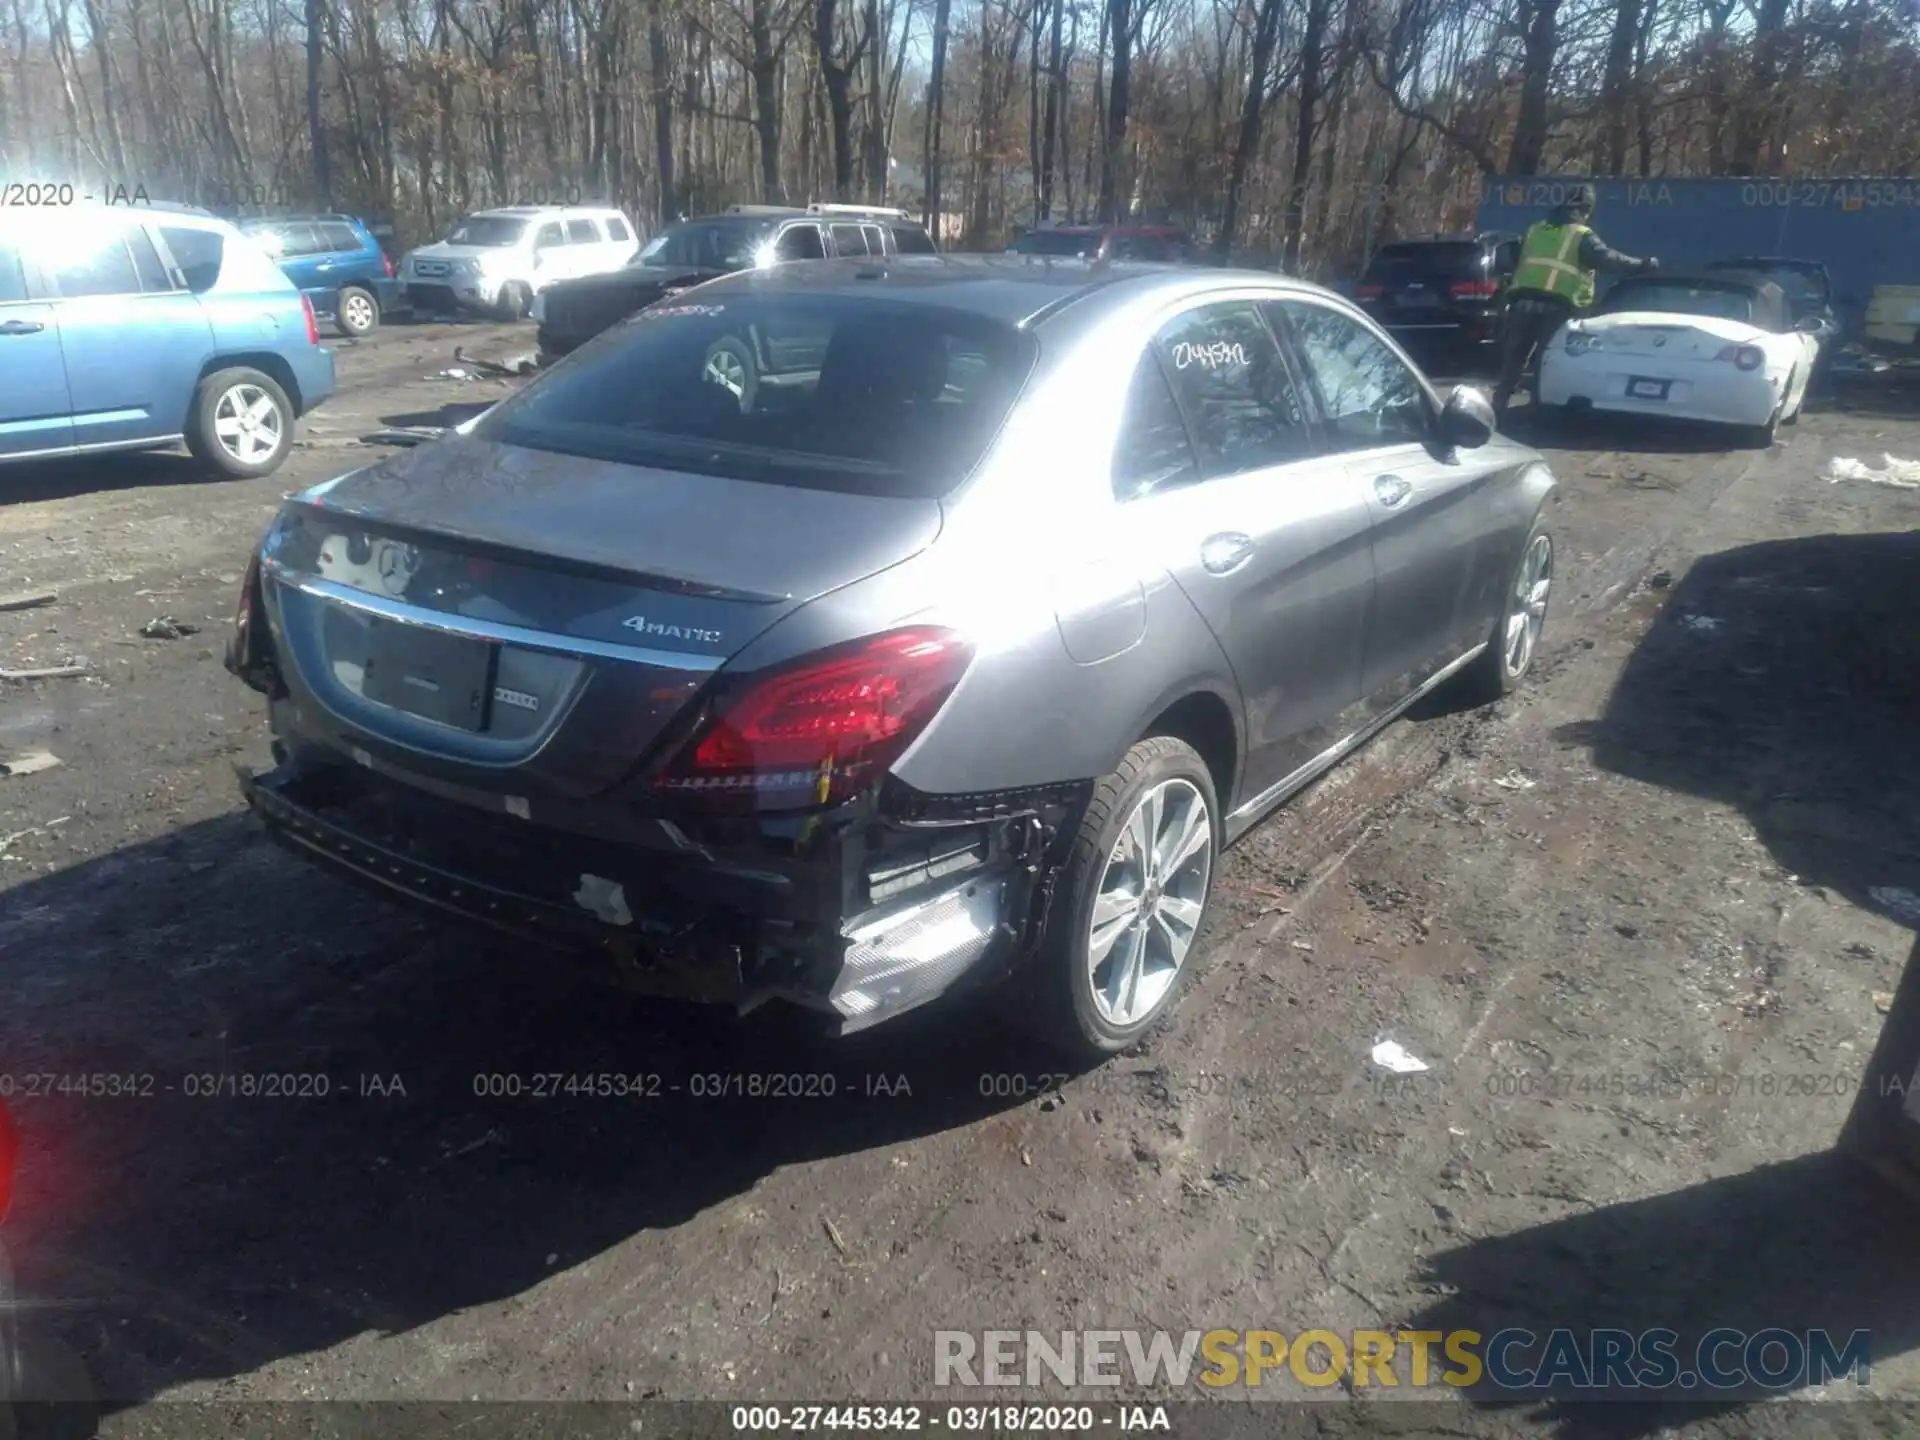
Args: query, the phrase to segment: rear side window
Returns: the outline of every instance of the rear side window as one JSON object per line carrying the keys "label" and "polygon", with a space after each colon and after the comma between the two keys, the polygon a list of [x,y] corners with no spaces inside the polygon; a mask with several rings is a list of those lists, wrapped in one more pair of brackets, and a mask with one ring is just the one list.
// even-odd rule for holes
{"label": "rear side window", "polygon": [[136,224],[128,228],[125,235],[126,243],[142,288],[147,293],[163,293],[172,291],[174,286],[145,228]]}
{"label": "rear side window", "polygon": [[1171,240],[1157,236],[1123,236],[1114,238],[1110,250],[1110,257],[1117,260],[1160,263],[1169,262],[1177,258],[1176,248]]}
{"label": "rear side window", "polygon": [[54,261],[53,274],[57,290],[64,299],[141,293],[141,282],[119,230],[107,229],[89,234],[76,230]]}
{"label": "rear side window", "polygon": [[1143,355],[1128,393],[1113,469],[1113,482],[1116,499],[1127,500],[1176,487],[1197,478],[1198,469],[1184,420],[1157,355],[1150,353]]}
{"label": "rear side window", "polygon": [[864,256],[870,253],[862,227],[857,224],[835,224],[830,227],[830,232],[836,254],[843,256]]}
{"label": "rear side window", "polygon": [[935,244],[925,230],[918,226],[902,225],[892,228],[892,236],[896,252],[902,254],[937,254]]}
{"label": "rear side window", "polygon": [[365,248],[351,226],[338,222],[327,222],[318,227],[322,239],[327,250],[332,253],[352,253],[361,251]]}
{"label": "rear side window", "polygon": [[294,258],[327,252],[327,246],[313,225],[305,223],[289,223],[277,227],[270,233],[278,237],[279,248],[278,253],[281,258]]}
{"label": "rear side window", "polygon": [[1302,459],[1314,453],[1305,405],[1272,333],[1254,303],[1234,301],[1204,306],[1177,317],[1154,340],[1198,448],[1200,462],[1209,476],[1229,475]]}
{"label": "rear side window", "polygon": [[591,244],[600,243],[601,237],[592,219],[576,218],[567,222],[567,240],[569,244]]}
{"label": "rear side window", "polygon": [[615,216],[607,218],[605,222],[609,239],[614,242],[626,243],[632,241],[633,235],[623,218]]}
{"label": "rear side window", "polygon": [[889,497],[933,498],[949,492],[977,463],[1007,418],[1037,354],[1031,336],[970,313],[863,297],[808,295],[733,299],[642,312],[481,420],[477,436],[532,449],[793,486]]}
{"label": "rear side window", "polygon": [[11,243],[0,242],[0,304],[27,300],[23,271],[18,251]]}
{"label": "rear side window", "polygon": [[159,233],[191,292],[203,293],[213,288],[220,276],[224,249],[223,238],[218,232],[185,227],[161,226]]}

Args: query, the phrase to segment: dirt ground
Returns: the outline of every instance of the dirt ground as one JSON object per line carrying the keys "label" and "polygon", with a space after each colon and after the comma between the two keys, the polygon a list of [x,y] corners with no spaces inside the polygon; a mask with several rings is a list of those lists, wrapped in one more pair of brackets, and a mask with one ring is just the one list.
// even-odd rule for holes
{"label": "dirt ground", "polygon": [[[909,1399],[933,1396],[933,1331],[999,1328],[1707,1328],[1871,1329],[1876,1395],[1920,1399],[1920,1274],[1910,1216],[1830,1152],[1914,937],[1890,890],[1920,891],[1920,780],[1909,758],[1920,655],[1920,492],[1821,479],[1829,457],[1920,456],[1920,398],[1885,385],[1829,396],[1769,453],[1728,453],[1696,435],[1590,434],[1553,449],[1558,577],[1542,662],[1524,693],[1487,711],[1427,706],[1253,834],[1228,859],[1200,972],[1174,1021],[1139,1050],[1042,1096],[1038,1076],[1059,1066],[1013,1039],[990,1005],[935,1009],[834,1045],[767,1013],[743,1020],[616,995],[507,943],[412,918],[271,848],[239,808],[231,765],[265,760],[262,707],[218,662],[241,567],[282,493],[387,454],[358,436],[506,394],[506,381],[431,379],[461,342],[492,356],[525,348],[527,328],[400,325],[339,351],[344,386],[277,477],[208,483],[180,456],[0,471],[0,590],[57,589],[55,605],[0,614],[0,665],[89,664],[85,677],[0,684],[0,750],[51,749],[60,767],[0,781],[0,1072],[156,1076],[149,1098],[19,1097],[24,1176],[7,1243],[52,1373],[101,1402],[103,1434],[161,1434],[166,1399]],[[1325,1420],[1352,1434],[1805,1434],[1810,1406],[1492,1409],[1465,1395],[1409,1430],[1378,1393],[1334,1390]],[[476,1076],[657,1073],[679,1090],[628,1100],[482,1098]],[[189,1098],[189,1077],[219,1071],[327,1076],[326,1098]],[[736,1073],[833,1075],[831,1099],[699,1098],[696,1077]],[[1822,1424],[1901,1434],[1891,1405],[1822,1405]],[[1387,1078],[1366,1057],[1391,1037],[1431,1068]],[[174,641],[138,633],[158,616],[201,627]]]}

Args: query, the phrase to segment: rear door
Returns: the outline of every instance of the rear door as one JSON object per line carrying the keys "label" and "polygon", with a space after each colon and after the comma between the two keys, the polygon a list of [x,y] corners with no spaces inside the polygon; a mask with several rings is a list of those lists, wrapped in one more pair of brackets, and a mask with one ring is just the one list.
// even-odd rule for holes
{"label": "rear door", "polygon": [[277,247],[275,256],[284,272],[321,313],[331,314],[337,302],[337,283],[332,274],[333,268],[328,246],[319,228],[309,222],[289,222],[274,226],[270,232]]}
{"label": "rear door", "polygon": [[144,224],[132,221],[75,227],[69,242],[46,267],[57,305],[61,349],[72,408],[75,444],[82,447],[171,439],[181,435],[201,367],[213,351],[212,329],[195,294],[175,286]]}
{"label": "rear door", "polygon": [[593,274],[607,267],[604,255],[606,240],[598,222],[591,217],[575,216],[565,222],[567,244],[565,249],[567,274],[571,277]]}
{"label": "rear door", "polygon": [[61,356],[55,306],[34,297],[28,286],[20,245],[13,237],[0,233],[0,457],[17,457],[38,452],[63,450],[73,443],[69,396]]}
{"label": "rear door", "polygon": [[531,251],[533,287],[537,290],[554,281],[567,278],[571,275],[571,252],[573,247],[567,241],[564,223],[557,221],[548,221],[538,225],[533,238]]}
{"label": "rear door", "polygon": [[1309,403],[1263,316],[1256,296],[1189,302],[1165,318],[1136,371],[1116,467],[1116,492],[1143,541],[1165,557],[1166,568],[1207,623],[1228,659],[1242,693],[1247,751],[1240,796],[1254,797],[1294,773],[1354,728],[1366,618],[1374,584],[1367,505],[1342,462],[1321,458],[1314,449]]}
{"label": "rear door", "polygon": [[1376,586],[1360,685],[1373,714],[1397,703],[1489,632],[1496,580],[1492,478],[1498,467],[1475,458],[1483,451],[1442,451],[1435,441],[1439,407],[1424,380],[1370,325],[1331,305],[1303,298],[1274,301],[1269,312],[1284,330],[1310,379],[1322,451],[1343,468],[1368,509]]}
{"label": "rear door", "polygon": [[[325,253],[318,257],[317,270],[323,274],[337,304],[339,287],[354,282],[372,282],[384,278],[384,267],[378,254],[370,253],[352,226],[342,221],[318,222],[315,227],[325,247]],[[322,308],[316,299],[316,309]]]}

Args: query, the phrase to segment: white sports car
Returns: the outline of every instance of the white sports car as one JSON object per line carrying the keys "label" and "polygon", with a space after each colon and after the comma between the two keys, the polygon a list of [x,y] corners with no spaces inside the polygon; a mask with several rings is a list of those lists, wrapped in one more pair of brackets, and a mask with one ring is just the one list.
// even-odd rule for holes
{"label": "white sports car", "polygon": [[1817,319],[1795,327],[1784,291],[1768,278],[1729,270],[1693,275],[1652,273],[1630,276],[1616,284],[1595,311],[1564,326],[1541,353],[1537,397],[1543,407],[1654,415],[1738,426],[1749,444],[1771,445],[1777,425],[1797,421],[1819,350]]}

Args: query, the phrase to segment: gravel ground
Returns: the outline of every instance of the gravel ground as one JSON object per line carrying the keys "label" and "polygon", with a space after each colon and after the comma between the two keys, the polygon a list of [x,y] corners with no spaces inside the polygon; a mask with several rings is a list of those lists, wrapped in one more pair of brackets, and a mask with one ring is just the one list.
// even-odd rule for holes
{"label": "gravel ground", "polygon": [[[1920,1399],[1920,1278],[1908,1215],[1829,1152],[1914,939],[1888,888],[1920,889],[1919,782],[1907,758],[1920,646],[1920,493],[1819,478],[1830,456],[1920,455],[1920,402],[1887,389],[1827,403],[1766,454],[1727,453],[1694,436],[1573,437],[1554,450],[1559,580],[1543,658],[1527,691],[1486,711],[1428,705],[1260,829],[1228,858],[1200,971],[1178,1016],[1142,1048],[1042,1096],[1047,1059],[1019,1046],[990,1008],[938,1009],[833,1045],[773,1015],[733,1018],[629,998],[461,928],[419,922],[274,850],[238,808],[232,763],[264,761],[262,708],[218,664],[239,570],[281,493],[385,453],[357,437],[507,394],[507,382],[433,379],[458,343],[497,357],[525,347],[526,327],[399,325],[341,351],[342,394],[314,417],[288,467],[264,482],[205,483],[182,457],[143,457],[5,472],[0,590],[57,589],[56,605],[0,614],[0,664],[89,663],[86,677],[0,685],[0,749],[49,748],[62,766],[0,781],[0,1071],[156,1076],[151,1098],[15,1098],[27,1149],[8,1243],[24,1294],[68,1302],[29,1317],[49,1373],[100,1398],[106,1434],[163,1434],[167,1400],[927,1398],[935,1329],[1672,1327],[1871,1329],[1877,1394]],[[1407,1430],[1373,1392],[1339,1390],[1318,1424],[1354,1434],[1804,1434],[1808,1408],[1489,1407],[1466,1395]],[[652,1099],[484,1099],[476,1075],[659,1074]],[[327,1098],[188,1099],[186,1077],[209,1071],[325,1075]],[[698,1075],[831,1074],[831,1099],[695,1098]],[[1817,1411],[1851,1433],[1902,1433],[1890,1410],[1870,1401]],[[1431,1068],[1387,1079],[1365,1057],[1391,1037]],[[174,641],[138,633],[161,616],[201,627]]]}

